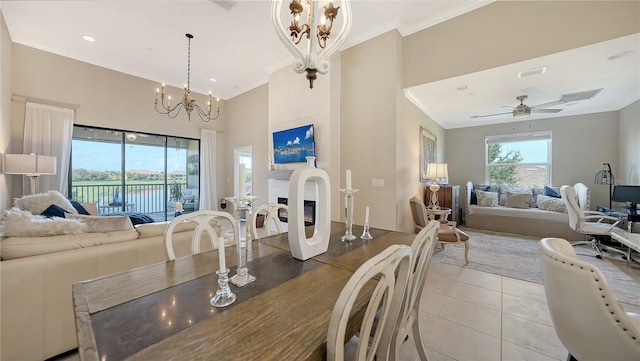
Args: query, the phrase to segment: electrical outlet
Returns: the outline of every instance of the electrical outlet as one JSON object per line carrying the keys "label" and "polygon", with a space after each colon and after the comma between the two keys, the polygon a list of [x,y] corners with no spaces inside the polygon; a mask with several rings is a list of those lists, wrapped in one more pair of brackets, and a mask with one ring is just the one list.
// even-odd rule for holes
{"label": "electrical outlet", "polygon": [[372,186],[375,187],[384,187],[384,179],[372,179]]}

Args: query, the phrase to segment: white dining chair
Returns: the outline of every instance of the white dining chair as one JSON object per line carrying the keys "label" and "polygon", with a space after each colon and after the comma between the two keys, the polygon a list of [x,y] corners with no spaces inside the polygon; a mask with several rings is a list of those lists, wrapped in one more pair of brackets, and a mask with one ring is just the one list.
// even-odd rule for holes
{"label": "white dining chair", "polygon": [[544,238],[539,243],[539,255],[543,276],[543,280],[551,318],[558,337],[569,353],[568,360],[590,361],[611,360],[627,361],[640,360],[640,314],[626,312],[617,301],[605,277],[597,267],[579,259],[570,243],[562,238]]}
{"label": "white dining chair", "polygon": [[438,234],[441,224],[438,220],[432,220],[424,227],[421,230],[415,238],[411,246],[413,254],[411,269],[412,271],[405,296],[404,309],[400,315],[398,331],[393,339],[391,350],[391,360],[398,359],[400,346],[409,334],[409,330],[413,329],[414,342],[418,353],[422,361],[428,361],[419,326],[419,311],[420,301],[436,244]]}
{"label": "white dining chair", "polygon": [[[196,223],[196,227],[193,232],[191,246],[191,254],[197,254],[201,252],[201,244],[203,235],[206,234],[210,241],[212,249],[217,249],[219,245],[218,243],[221,238],[219,231],[211,224],[216,224],[222,219],[229,222],[233,230],[234,240],[234,244],[237,244],[239,235],[237,223],[234,217],[227,212],[214,211],[210,210],[201,210],[181,215],[173,219],[169,224],[164,233],[165,249],[167,260],[174,260],[176,256],[173,245],[173,232],[183,224],[190,222]],[[220,246],[224,247],[224,243]]]}
{"label": "white dining chair", "polygon": [[356,350],[356,359],[360,361],[375,359],[379,361],[389,360],[390,354],[391,341],[397,330],[399,315],[402,309],[403,301],[407,286],[409,281],[412,256],[412,251],[410,247],[402,245],[392,245],[360,266],[351,277],[341,292],[332,312],[327,337],[327,361],[344,361],[346,327],[355,303],[364,286],[370,281],[375,281],[376,285],[369,300],[359,332],[360,335],[371,335],[370,344],[366,338],[357,343]]}
{"label": "white dining chair", "polygon": [[271,235],[271,228],[272,222],[276,227],[277,233],[283,233],[282,224],[278,216],[279,209],[288,210],[288,206],[284,204],[274,203],[267,203],[257,207],[252,211],[251,216],[251,221],[249,225],[251,235],[254,240],[258,238],[256,223],[257,218],[259,214],[263,214],[264,218],[263,227],[265,228],[267,236]]}

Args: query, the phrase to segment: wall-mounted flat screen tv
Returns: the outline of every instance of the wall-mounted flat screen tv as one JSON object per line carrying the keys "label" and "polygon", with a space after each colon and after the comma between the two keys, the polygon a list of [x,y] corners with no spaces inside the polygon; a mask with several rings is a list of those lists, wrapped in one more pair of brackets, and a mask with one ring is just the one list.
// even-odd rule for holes
{"label": "wall-mounted flat screen tv", "polygon": [[304,126],[280,131],[273,133],[273,144],[274,148],[273,155],[275,164],[291,163],[306,162],[306,156],[315,156],[314,124]]}

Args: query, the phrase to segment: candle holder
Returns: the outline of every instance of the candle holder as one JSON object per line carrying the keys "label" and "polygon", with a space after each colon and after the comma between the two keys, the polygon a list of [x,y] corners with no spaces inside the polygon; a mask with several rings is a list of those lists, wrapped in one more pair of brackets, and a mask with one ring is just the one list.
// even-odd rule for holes
{"label": "candle holder", "polygon": [[246,223],[249,217],[248,213],[249,205],[253,200],[257,199],[257,197],[249,196],[244,196],[242,197],[227,197],[226,199],[234,203],[234,216],[238,223],[238,243],[236,246],[238,257],[238,266],[236,275],[235,275],[230,278],[230,282],[239,287],[242,287],[255,281],[256,277],[249,274],[247,266],[247,258],[246,235],[247,228]]}
{"label": "candle holder", "polygon": [[218,276],[218,287],[215,296],[210,300],[210,304],[215,307],[223,307],[227,306],[231,304],[236,301],[236,296],[231,290],[228,284],[229,280],[228,275],[228,268],[223,272],[219,270],[215,272]]}
{"label": "candle holder", "polygon": [[345,206],[346,228],[345,235],[340,238],[344,242],[350,242],[358,238],[352,234],[353,218],[354,199],[354,195],[359,189],[340,189],[341,192],[345,193]]}
{"label": "candle holder", "polygon": [[370,240],[373,238],[370,233],[370,227],[369,223],[365,223],[363,232],[360,238],[364,240]]}

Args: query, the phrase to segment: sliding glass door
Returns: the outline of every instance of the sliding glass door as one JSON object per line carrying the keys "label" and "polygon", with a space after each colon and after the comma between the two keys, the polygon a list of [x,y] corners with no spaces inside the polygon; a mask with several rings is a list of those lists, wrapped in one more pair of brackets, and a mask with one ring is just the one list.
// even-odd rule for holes
{"label": "sliding glass door", "polygon": [[70,194],[72,198],[81,202],[97,203],[100,214],[110,214],[124,212],[135,212],[144,213],[158,220],[169,220],[182,213],[199,209],[199,140],[135,132],[79,126],[75,126],[72,147]]}

